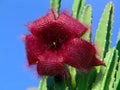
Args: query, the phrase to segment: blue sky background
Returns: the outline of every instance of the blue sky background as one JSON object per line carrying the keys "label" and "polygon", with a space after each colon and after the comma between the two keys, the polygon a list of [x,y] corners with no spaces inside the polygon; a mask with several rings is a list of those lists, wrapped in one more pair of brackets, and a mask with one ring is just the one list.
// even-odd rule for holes
{"label": "blue sky background", "polygon": [[[49,10],[49,0],[0,0],[0,90],[26,90],[28,87],[35,86],[37,87],[39,83],[39,79],[40,80],[37,75],[34,71],[26,67],[27,62],[25,52],[24,44],[21,38],[21,35],[26,34],[28,33],[27,28],[24,26],[28,23],[46,14]],[[111,1],[114,3],[115,7],[115,14],[113,31],[112,42],[112,47],[115,46],[116,41],[118,32],[120,27],[120,5],[119,0],[87,0],[87,2],[85,3],[92,5],[93,9],[93,25],[92,23],[93,29],[93,36],[95,36],[95,30],[97,29],[98,23],[104,8],[107,3],[107,2]],[[62,0],[62,5],[61,10],[63,10],[65,9],[71,12],[71,11],[73,0]]]}

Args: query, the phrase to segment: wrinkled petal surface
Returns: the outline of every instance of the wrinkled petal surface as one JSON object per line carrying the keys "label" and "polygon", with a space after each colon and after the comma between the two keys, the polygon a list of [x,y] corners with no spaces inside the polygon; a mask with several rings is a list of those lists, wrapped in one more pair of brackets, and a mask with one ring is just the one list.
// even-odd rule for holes
{"label": "wrinkled petal surface", "polygon": [[26,35],[25,40],[26,51],[27,55],[28,63],[30,65],[37,64],[35,63],[39,60],[38,57],[45,51],[43,50],[47,49],[46,44],[45,46],[42,42],[41,44],[41,41],[37,39],[37,38],[32,35]]}
{"label": "wrinkled petal surface", "polygon": [[74,36],[81,36],[87,31],[87,27],[86,27],[77,20],[71,17],[71,16],[64,12],[65,13],[61,13],[58,18],[58,22],[63,24],[61,25],[68,30],[72,33],[73,33]]}
{"label": "wrinkled petal surface", "polygon": [[63,46],[63,52],[62,50],[64,58],[66,64],[70,65],[78,69],[78,70],[87,71],[89,70],[94,66],[104,65],[104,63],[96,58],[95,56],[96,52],[95,48],[88,42],[84,40],[77,38],[74,39],[70,41],[70,42]]}
{"label": "wrinkled petal surface", "polygon": [[43,17],[33,22],[32,24],[28,25],[29,30],[33,33],[32,34],[38,37],[39,37],[44,30],[46,31],[47,29],[47,31],[50,30],[56,30],[56,28],[59,30],[64,30],[65,33],[66,31],[69,35],[70,33],[69,37],[77,37],[83,35],[87,30],[87,28],[82,24],[78,21],[66,13],[64,13],[60,14],[58,18],[56,18],[54,12],[51,11],[51,12],[46,15]]}
{"label": "wrinkled petal surface", "polygon": [[[51,10],[51,12],[40,18],[36,20],[32,23],[28,25],[28,27],[31,33],[34,35],[39,37],[41,31],[45,28],[49,26],[48,25],[54,22],[55,22],[55,17],[53,12]],[[47,29],[48,29],[49,28],[47,28]]]}
{"label": "wrinkled petal surface", "polygon": [[37,64],[37,71],[39,75],[47,75],[52,76],[59,75],[65,77],[66,77],[66,70],[64,69],[66,69],[64,64],[63,61],[63,57],[56,53],[50,52],[46,52],[46,53],[39,57],[39,60]]}

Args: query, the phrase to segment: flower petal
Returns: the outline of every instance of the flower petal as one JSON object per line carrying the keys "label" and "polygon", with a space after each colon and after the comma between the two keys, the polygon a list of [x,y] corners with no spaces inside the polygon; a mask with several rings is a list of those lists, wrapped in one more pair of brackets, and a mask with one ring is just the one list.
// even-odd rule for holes
{"label": "flower petal", "polygon": [[28,27],[31,33],[36,36],[39,36],[40,31],[44,29],[46,27],[48,26],[46,25],[53,23],[55,20],[55,16],[53,11],[50,12],[46,15],[40,18],[32,23],[28,25]]}
{"label": "flower petal", "polygon": [[104,65],[104,62],[103,62],[99,60],[95,57],[96,51],[94,47],[88,42],[84,40],[77,38],[74,39],[70,41],[70,42],[63,46],[63,52],[62,50],[64,58],[65,62],[64,60],[65,63],[74,67],[78,69],[83,71],[87,71],[89,70],[94,66]]}
{"label": "flower petal", "polygon": [[66,69],[64,64],[63,61],[63,57],[59,55],[60,54],[53,52],[55,53],[51,52],[47,51],[47,52],[43,54],[43,55],[39,57],[39,60],[37,66],[37,71],[39,75],[46,75],[50,76],[61,75],[63,77],[67,76],[66,75],[66,70],[64,69]]}
{"label": "flower petal", "polygon": [[[58,28],[62,29],[60,30],[64,30],[64,31],[69,33],[70,35],[71,33],[71,37],[77,37],[82,35],[87,31],[87,27],[86,27],[78,21],[72,17],[70,16],[66,13],[64,13],[60,14],[58,18],[55,17],[54,11],[52,11],[43,17],[39,19],[28,25],[29,30],[31,30],[29,31],[33,33],[32,34],[38,37],[39,37],[41,32],[45,30],[53,29],[54,31],[54,27],[56,29],[58,25]],[[51,26],[55,26],[53,27],[51,29]]]}
{"label": "flower petal", "polygon": [[77,20],[72,17],[66,13],[64,12],[65,13],[61,13],[59,16],[57,21],[62,24],[63,27],[70,32],[75,36],[81,36],[88,30],[87,27],[86,27]]}
{"label": "flower petal", "polygon": [[25,42],[27,57],[29,65],[36,64],[36,63],[39,59],[38,60],[39,55],[41,55],[44,51],[46,47],[45,45],[40,42],[40,40],[39,40],[35,37],[32,35],[26,35],[25,38]]}

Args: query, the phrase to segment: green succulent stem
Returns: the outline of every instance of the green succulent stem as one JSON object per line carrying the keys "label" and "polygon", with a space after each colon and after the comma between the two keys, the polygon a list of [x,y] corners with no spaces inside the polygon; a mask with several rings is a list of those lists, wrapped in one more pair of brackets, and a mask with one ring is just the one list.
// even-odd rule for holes
{"label": "green succulent stem", "polygon": [[50,0],[50,9],[53,10],[54,10],[56,16],[58,16],[59,10],[60,10],[61,0]]}

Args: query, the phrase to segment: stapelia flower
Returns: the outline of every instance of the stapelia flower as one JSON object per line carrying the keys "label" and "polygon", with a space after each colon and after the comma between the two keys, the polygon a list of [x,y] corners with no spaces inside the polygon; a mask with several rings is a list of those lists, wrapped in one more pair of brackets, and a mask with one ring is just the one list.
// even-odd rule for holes
{"label": "stapelia flower", "polygon": [[67,14],[65,13],[61,13],[58,18],[56,18],[54,12],[52,11],[43,17],[35,21],[29,25],[28,26],[29,29],[32,34],[28,35],[26,35],[25,40],[26,51],[29,65],[37,65],[37,71],[39,75],[44,75],[53,76],[60,75],[64,77],[68,74],[65,73],[67,73],[65,65],[66,64],[70,65],[80,70],[87,70],[92,68],[93,66],[104,65],[104,63],[96,58],[95,53],[96,55],[96,51],[95,48],[91,44],[84,40],[78,38],[81,36],[87,31],[87,28],[78,21],[73,18]]}

